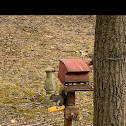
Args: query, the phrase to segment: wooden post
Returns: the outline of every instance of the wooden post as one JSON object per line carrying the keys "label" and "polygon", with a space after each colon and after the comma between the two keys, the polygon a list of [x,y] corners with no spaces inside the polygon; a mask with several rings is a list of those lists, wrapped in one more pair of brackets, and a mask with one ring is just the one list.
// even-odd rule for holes
{"label": "wooden post", "polygon": [[[67,93],[67,105],[66,105],[66,109],[68,106],[75,106],[75,92],[69,92]],[[65,112],[64,112],[64,126],[72,126],[72,120],[69,120],[65,118]],[[66,111],[66,110],[65,110]]]}

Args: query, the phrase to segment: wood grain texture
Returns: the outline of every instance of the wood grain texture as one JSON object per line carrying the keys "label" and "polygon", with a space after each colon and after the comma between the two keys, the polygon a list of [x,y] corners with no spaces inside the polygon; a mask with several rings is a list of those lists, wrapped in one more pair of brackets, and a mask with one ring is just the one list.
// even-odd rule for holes
{"label": "wood grain texture", "polygon": [[95,40],[94,49],[94,126],[124,126],[126,125],[125,116],[125,112],[126,104],[125,106],[126,100],[125,96],[126,94],[126,60],[126,39],[125,34],[126,36],[126,16],[124,15],[98,15],[96,18]]}

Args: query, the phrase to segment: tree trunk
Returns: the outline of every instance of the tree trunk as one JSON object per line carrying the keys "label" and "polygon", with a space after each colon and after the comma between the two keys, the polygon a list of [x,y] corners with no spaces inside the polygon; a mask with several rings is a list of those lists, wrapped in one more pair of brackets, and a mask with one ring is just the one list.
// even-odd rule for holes
{"label": "tree trunk", "polygon": [[93,125],[96,126],[126,126],[126,109],[126,60],[126,30],[126,16],[124,15],[97,15],[96,18],[95,40],[94,49],[94,120]]}

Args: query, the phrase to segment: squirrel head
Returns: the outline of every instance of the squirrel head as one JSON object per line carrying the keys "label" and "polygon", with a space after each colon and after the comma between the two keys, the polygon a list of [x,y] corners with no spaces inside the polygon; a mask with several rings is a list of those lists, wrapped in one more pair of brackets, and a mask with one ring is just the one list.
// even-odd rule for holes
{"label": "squirrel head", "polygon": [[50,97],[50,101],[52,101],[55,96],[55,94],[52,94]]}

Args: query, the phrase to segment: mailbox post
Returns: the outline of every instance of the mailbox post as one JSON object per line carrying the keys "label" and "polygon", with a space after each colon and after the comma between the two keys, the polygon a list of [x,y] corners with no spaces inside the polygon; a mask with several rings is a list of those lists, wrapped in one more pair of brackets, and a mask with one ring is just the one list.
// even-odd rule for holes
{"label": "mailbox post", "polygon": [[[64,119],[64,126],[72,126],[72,124],[71,117],[70,117],[71,115],[70,116],[71,112],[68,110],[66,110],[67,108],[71,106],[75,106],[75,92],[68,92],[67,95],[67,107],[65,108]],[[69,117],[68,117],[67,119],[66,116],[67,115],[68,115],[69,113]],[[70,118],[69,120],[68,118],[69,118]],[[68,111],[70,112],[67,112]]]}
{"label": "mailbox post", "polygon": [[[64,126],[73,126],[75,121],[80,119],[78,118],[79,112],[79,108],[75,106],[75,91],[92,91],[94,90],[90,84],[89,83],[89,75],[90,69],[88,65],[82,59],[78,58],[79,59],[60,59],[58,74],[58,75],[55,74],[60,81],[63,85],[67,92],[67,104],[64,113]],[[54,73],[56,72],[54,69]]]}

